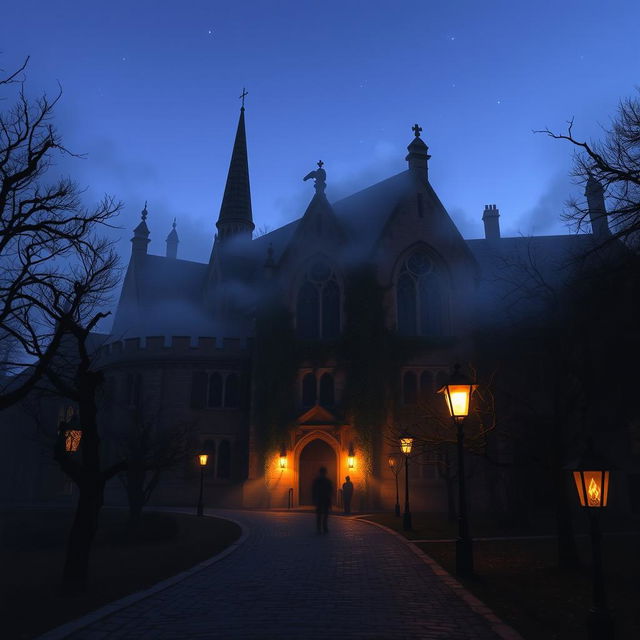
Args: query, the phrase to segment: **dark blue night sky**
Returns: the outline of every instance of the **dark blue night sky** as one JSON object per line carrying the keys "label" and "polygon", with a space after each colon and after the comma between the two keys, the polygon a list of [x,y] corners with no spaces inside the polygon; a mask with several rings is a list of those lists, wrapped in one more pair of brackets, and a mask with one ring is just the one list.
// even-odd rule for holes
{"label": "dark blue night sky", "polygon": [[313,189],[301,179],[322,158],[328,175],[327,195],[331,201],[402,170],[413,123],[419,123],[431,153],[430,180],[465,237],[480,237],[482,209],[487,202],[499,205],[503,235],[562,232],[560,214],[570,191],[571,148],[531,130],[543,128],[562,129],[573,115],[577,137],[597,138],[622,98],[633,94],[639,81],[640,53],[637,44],[640,4],[635,2],[476,2],[290,2],[121,1],[85,2],[6,2],[0,29],[1,66],[9,71],[29,54],[28,90],[55,92],[59,80],[65,93],[57,111],[57,123],[70,149],[88,156],[56,167],[88,186],[87,201],[108,192],[125,201],[120,248],[128,259],[130,230],[136,224],[145,199],[149,202],[152,253],[164,253],[164,240],[176,215],[181,242],[179,257],[203,261],[208,259],[235,131],[243,85],[248,91],[246,116],[255,225],[273,228],[302,215]]}

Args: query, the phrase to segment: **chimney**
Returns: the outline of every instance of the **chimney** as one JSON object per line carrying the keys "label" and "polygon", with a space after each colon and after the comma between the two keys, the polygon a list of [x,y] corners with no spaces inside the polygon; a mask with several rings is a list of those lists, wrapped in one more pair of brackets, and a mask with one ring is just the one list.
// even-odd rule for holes
{"label": "chimney", "polygon": [[593,234],[596,239],[604,240],[610,236],[610,231],[608,225],[607,214],[604,197],[604,189],[599,181],[595,179],[592,175],[589,175],[585,190],[585,194],[587,198],[588,208]]}
{"label": "chimney", "polygon": [[495,240],[500,239],[500,232],[499,219],[500,215],[496,205],[492,204],[493,205],[485,205],[484,211],[482,219],[484,223],[485,233],[485,238],[488,240]]}

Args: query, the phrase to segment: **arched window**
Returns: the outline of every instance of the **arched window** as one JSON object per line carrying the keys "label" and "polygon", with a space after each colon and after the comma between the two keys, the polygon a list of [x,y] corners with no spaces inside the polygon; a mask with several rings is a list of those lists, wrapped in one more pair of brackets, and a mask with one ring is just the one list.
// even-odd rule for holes
{"label": "arched window", "polygon": [[443,387],[447,382],[449,378],[449,374],[445,371],[439,371],[436,375],[436,391],[437,391]]}
{"label": "arched window", "polygon": [[194,371],[192,374],[191,397],[191,408],[196,409],[201,409],[205,407],[207,396],[207,387],[208,383],[207,374],[205,371]]}
{"label": "arched window", "polygon": [[215,441],[211,439],[204,440],[202,447],[202,453],[208,454],[209,457],[207,466],[204,469],[205,474],[208,469],[212,471],[215,464],[216,456],[216,445]]}
{"label": "arched window", "polygon": [[340,318],[341,294],[337,279],[331,268],[326,262],[319,260],[312,264],[306,273],[305,278],[298,293],[297,304],[296,323],[297,333],[300,338],[307,339],[333,339],[338,337],[340,333]]}
{"label": "arched window", "polygon": [[324,407],[331,407],[335,404],[334,393],[334,379],[332,374],[328,373],[324,373],[320,379],[320,385],[319,404]]}
{"label": "arched window", "polygon": [[217,468],[217,478],[222,479],[228,479],[231,475],[231,447],[228,440],[223,440],[220,444],[218,449]]}
{"label": "arched window", "polygon": [[320,337],[319,316],[319,291],[313,284],[307,281],[301,286],[298,296],[297,306],[296,325],[298,337],[305,339],[316,339]]}
{"label": "arched window", "polygon": [[422,371],[420,378],[420,390],[423,395],[427,396],[434,393],[433,384],[433,376],[431,372],[427,371]]}
{"label": "arched window", "polygon": [[316,379],[314,373],[308,373],[303,377],[302,384],[302,407],[311,407],[316,404],[317,390]]}
{"label": "arched window", "polygon": [[231,373],[227,375],[225,382],[225,395],[224,406],[227,407],[234,408],[239,406],[239,379],[237,373]]}
{"label": "arched window", "polygon": [[405,372],[403,380],[403,394],[404,404],[417,404],[417,378],[415,373],[411,372]]}
{"label": "arched window", "polygon": [[222,395],[223,383],[221,373],[213,372],[209,378],[209,383],[208,406],[211,407],[222,407]]}
{"label": "arched window", "polygon": [[396,287],[397,307],[397,322],[398,332],[403,335],[438,336],[445,334],[447,307],[447,297],[444,278],[437,268],[428,253],[424,250],[418,250],[413,253],[405,260],[400,269]]}

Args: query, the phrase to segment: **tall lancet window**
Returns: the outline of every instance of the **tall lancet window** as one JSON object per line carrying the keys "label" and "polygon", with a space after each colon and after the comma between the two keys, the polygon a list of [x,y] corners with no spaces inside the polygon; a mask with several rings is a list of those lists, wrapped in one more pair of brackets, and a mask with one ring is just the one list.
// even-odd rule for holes
{"label": "tall lancet window", "polygon": [[340,333],[341,295],[340,287],[335,274],[329,265],[323,261],[315,261],[306,273],[298,293],[296,315],[296,327],[298,337],[305,339],[333,339],[338,337]]}
{"label": "tall lancet window", "polygon": [[440,336],[446,334],[448,319],[448,299],[444,276],[438,269],[429,255],[425,250],[418,250],[411,254],[403,263],[398,276],[396,288],[397,308],[397,327],[400,334],[410,336]]}

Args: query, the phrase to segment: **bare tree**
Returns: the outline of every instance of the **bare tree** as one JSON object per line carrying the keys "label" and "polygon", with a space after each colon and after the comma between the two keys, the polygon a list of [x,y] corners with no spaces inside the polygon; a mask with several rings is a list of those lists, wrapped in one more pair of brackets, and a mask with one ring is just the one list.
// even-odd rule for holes
{"label": "bare tree", "polygon": [[[609,128],[604,130],[604,140],[600,142],[585,142],[574,137],[573,129],[574,123],[573,119],[569,121],[566,133],[562,134],[553,132],[548,129],[540,131],[554,138],[568,141],[575,147],[574,166],[572,174],[578,183],[588,187],[590,179],[598,182],[606,191],[609,225],[612,231],[611,237],[601,239],[604,244],[619,238],[636,247],[638,246],[640,227],[640,98],[632,97],[621,101]],[[580,230],[590,223],[588,202],[571,199],[565,218]]]}
{"label": "bare tree", "polygon": [[25,91],[24,74],[28,61],[28,57],[18,70],[0,80],[0,91],[13,95],[13,105],[0,114],[0,352],[3,356],[2,369],[21,370],[21,375],[5,379],[0,390],[0,409],[8,407],[24,397],[36,384],[52,361],[60,345],[64,331],[64,323],[50,323],[51,317],[44,309],[40,299],[44,292],[58,304],[63,298],[68,303],[64,312],[69,318],[78,313],[86,292],[76,296],[67,294],[77,260],[85,259],[95,248],[94,232],[98,226],[110,225],[121,205],[109,196],[90,210],[82,205],[80,188],[68,177],[49,178],[50,169],[55,159],[72,154],[64,145],[52,122],[53,111],[61,95],[61,90],[51,99],[45,94],[35,100],[28,99]]}
{"label": "bare tree", "polygon": [[129,508],[129,527],[133,531],[139,523],[144,507],[148,502],[159,481],[162,474],[170,470],[184,460],[189,450],[190,439],[193,431],[192,426],[184,423],[168,428],[161,428],[159,412],[150,417],[142,407],[130,410],[130,419],[123,424],[123,428],[112,435],[117,447],[119,457],[127,461],[127,466],[119,475],[127,493]]}
{"label": "bare tree", "polygon": [[[431,392],[416,394],[416,403],[403,407],[400,411],[397,423],[387,429],[387,443],[396,449],[403,433],[408,431],[414,439],[412,460],[418,464],[429,464],[437,466],[440,478],[445,482],[447,494],[447,508],[449,521],[456,518],[456,489],[458,478],[458,470],[455,462],[456,430],[445,404],[444,399]],[[495,400],[492,390],[494,376],[490,376],[486,385],[480,386],[475,392],[471,412],[465,422],[465,451],[470,454],[500,465],[504,463],[496,458],[489,445],[491,437],[499,437],[501,433],[496,419]],[[472,475],[473,470],[467,469],[465,477]],[[475,368],[471,367],[473,378],[477,378]]]}

